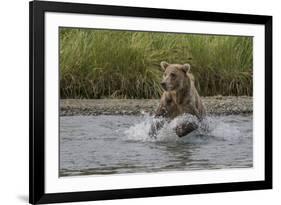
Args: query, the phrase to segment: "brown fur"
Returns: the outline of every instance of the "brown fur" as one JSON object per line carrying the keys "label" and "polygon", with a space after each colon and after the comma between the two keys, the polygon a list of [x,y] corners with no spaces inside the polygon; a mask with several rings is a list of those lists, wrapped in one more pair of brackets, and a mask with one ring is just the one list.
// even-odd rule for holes
{"label": "brown fur", "polygon": [[[161,116],[170,119],[174,118],[185,113],[187,113],[196,116],[199,120],[203,119],[206,113],[203,104],[197,91],[194,84],[194,76],[190,72],[190,64],[170,64],[166,62],[161,62],[161,66],[164,72],[163,79],[161,84],[165,91],[162,95],[160,102],[155,115],[157,117]],[[192,126],[180,125],[176,128],[177,135],[181,136],[196,129],[193,124]],[[183,129],[186,127],[188,127],[188,131]],[[190,129],[190,127],[193,127],[194,129]],[[181,130],[179,131],[177,129]]]}
{"label": "brown fur", "polygon": [[182,114],[187,113],[194,115],[200,119],[204,117],[205,113],[205,109],[203,105],[199,95],[194,85],[194,78],[190,71],[190,64],[179,65],[181,64],[169,64],[165,62],[161,62],[161,66],[164,71],[164,75],[161,84],[165,90],[161,98],[159,107],[156,112],[156,116],[164,116],[172,119]]}

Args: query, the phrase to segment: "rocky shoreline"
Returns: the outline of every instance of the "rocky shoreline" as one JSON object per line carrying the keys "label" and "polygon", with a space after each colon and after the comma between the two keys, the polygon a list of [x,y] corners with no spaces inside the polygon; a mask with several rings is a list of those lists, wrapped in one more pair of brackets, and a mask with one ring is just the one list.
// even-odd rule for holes
{"label": "rocky shoreline", "polygon": [[[149,113],[153,113],[156,109],[159,103],[159,99],[62,99],[60,102],[60,116],[88,115],[138,115],[144,112]],[[251,114],[253,110],[253,101],[252,97],[246,96],[214,96],[210,97],[202,97],[202,100],[206,108],[208,114],[224,115],[235,114]]]}

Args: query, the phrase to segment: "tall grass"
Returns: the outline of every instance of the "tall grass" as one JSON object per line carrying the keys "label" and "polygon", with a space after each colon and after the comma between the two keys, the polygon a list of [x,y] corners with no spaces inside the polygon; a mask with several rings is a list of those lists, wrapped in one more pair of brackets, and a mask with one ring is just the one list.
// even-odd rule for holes
{"label": "tall grass", "polygon": [[162,72],[159,65],[163,60],[173,63],[190,63],[192,66],[192,71],[196,79],[196,85],[201,95],[252,95],[252,37],[246,37],[217,36],[205,35],[175,34],[167,33],[145,32],[115,31],[104,30],[60,28],[60,92],[62,98],[157,98],[161,95],[162,91],[159,83],[162,77]]}

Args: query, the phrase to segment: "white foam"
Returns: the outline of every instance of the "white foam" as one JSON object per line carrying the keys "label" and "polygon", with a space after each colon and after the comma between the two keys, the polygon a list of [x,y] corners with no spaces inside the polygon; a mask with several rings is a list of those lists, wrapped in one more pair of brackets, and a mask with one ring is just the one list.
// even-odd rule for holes
{"label": "white foam", "polygon": [[[231,140],[236,138],[243,137],[243,132],[241,129],[241,124],[240,119],[236,120],[230,120],[238,117],[236,116],[207,116],[203,121],[199,122],[194,116],[186,114],[178,117],[174,119],[170,122],[165,121],[163,126],[157,133],[155,137],[148,136],[152,123],[155,123],[156,119],[149,115],[144,112],[143,118],[143,122],[135,124],[125,131],[125,136],[127,140],[142,141],[179,141],[179,140],[192,143],[197,141],[201,142],[205,140],[213,139],[222,140]],[[198,124],[199,128],[186,136],[179,138],[176,134],[174,129],[178,124],[185,122],[192,122]]]}
{"label": "white foam", "polygon": [[[189,115],[183,115],[176,118],[170,122],[169,122],[162,118],[158,119],[157,119],[152,116],[147,115],[149,114],[144,114],[143,118],[143,122],[135,124],[125,131],[125,135],[128,140],[145,141],[168,141],[172,140],[173,141],[180,140],[180,139],[176,134],[174,128],[180,123],[187,122],[195,122],[197,125],[198,123],[197,119],[193,116]],[[161,120],[162,120],[164,124],[162,128],[157,132],[156,136],[150,136],[149,133],[152,124],[155,124],[155,122]]]}

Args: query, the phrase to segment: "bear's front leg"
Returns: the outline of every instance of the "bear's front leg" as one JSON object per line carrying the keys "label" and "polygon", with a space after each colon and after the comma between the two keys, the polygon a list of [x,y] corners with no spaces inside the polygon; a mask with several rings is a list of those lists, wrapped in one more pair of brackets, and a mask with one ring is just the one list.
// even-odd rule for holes
{"label": "bear's front leg", "polygon": [[184,123],[177,125],[175,129],[175,131],[178,137],[182,137],[192,132],[198,128],[198,125],[195,123]]}
{"label": "bear's front leg", "polygon": [[164,119],[158,119],[160,118],[156,119],[158,118],[154,119],[150,127],[149,132],[150,133],[148,133],[150,137],[156,138],[156,136],[158,132],[163,126],[165,122],[164,123]]}

